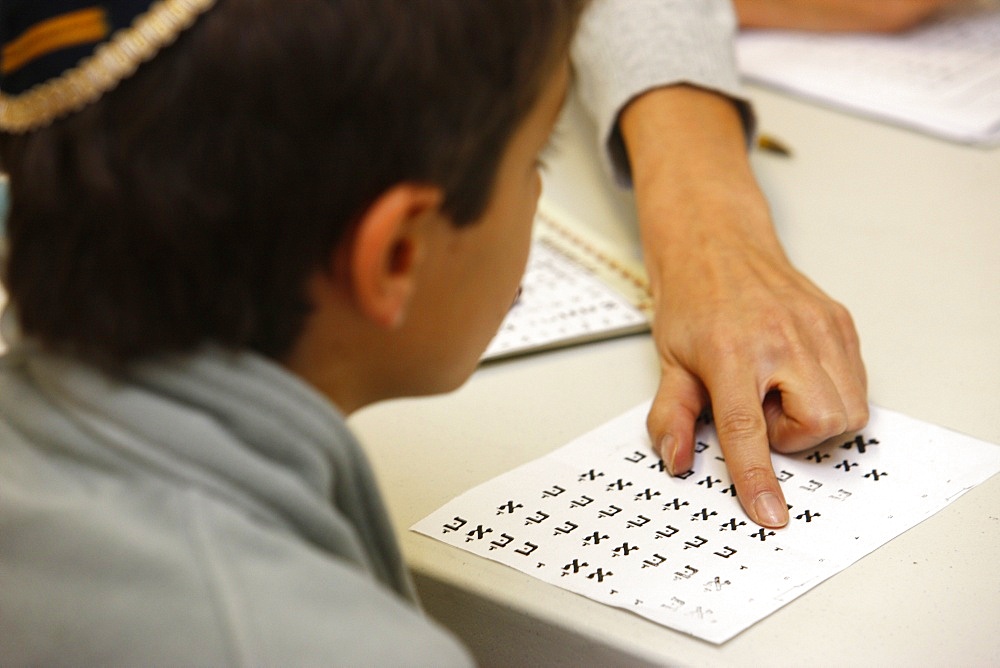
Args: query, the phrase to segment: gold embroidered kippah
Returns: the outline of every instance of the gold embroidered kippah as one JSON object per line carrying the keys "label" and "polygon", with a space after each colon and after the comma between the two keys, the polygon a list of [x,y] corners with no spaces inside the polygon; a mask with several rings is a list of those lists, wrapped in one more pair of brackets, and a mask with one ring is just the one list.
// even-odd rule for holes
{"label": "gold embroidered kippah", "polygon": [[217,0],[114,0],[103,2],[89,0],[3,0],[0,16],[0,132],[25,133],[45,126],[94,102],[136,71],[138,67],[172,42],[202,14],[213,6]]}

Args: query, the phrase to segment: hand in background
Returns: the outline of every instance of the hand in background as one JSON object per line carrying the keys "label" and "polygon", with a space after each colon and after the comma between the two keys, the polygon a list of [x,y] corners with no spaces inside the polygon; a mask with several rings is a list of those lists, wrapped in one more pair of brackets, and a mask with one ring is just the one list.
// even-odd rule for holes
{"label": "hand in background", "polygon": [[777,28],[822,31],[855,31],[898,32],[912,27],[946,7],[962,4],[966,0],[732,0],[742,28]]}

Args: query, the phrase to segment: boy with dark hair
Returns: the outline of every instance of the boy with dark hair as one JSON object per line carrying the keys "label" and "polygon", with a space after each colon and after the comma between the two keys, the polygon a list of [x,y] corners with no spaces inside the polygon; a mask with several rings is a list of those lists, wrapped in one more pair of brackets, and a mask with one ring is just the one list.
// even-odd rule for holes
{"label": "boy with dark hair", "polygon": [[539,183],[536,160],[561,106],[568,78],[566,53],[583,0],[113,0],[5,0],[0,12],[0,159],[10,175],[9,253],[4,276],[19,333],[0,366],[0,664],[242,664],[451,665],[470,661],[461,646],[420,614],[372,475],[342,416],[383,398],[451,390],[468,378],[514,297],[526,257]]}

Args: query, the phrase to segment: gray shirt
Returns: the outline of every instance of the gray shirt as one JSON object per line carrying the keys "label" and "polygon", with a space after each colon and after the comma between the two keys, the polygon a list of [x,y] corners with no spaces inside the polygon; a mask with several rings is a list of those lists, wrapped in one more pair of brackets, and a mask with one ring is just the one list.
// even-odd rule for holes
{"label": "gray shirt", "polygon": [[138,366],[113,378],[93,368],[36,350],[30,343],[16,343],[0,361],[0,663],[4,665],[468,665],[472,661],[461,646],[420,612],[369,466],[341,416],[323,397],[276,365],[252,354],[230,355],[215,351]]}
{"label": "gray shirt", "polygon": [[617,126],[618,117],[624,107],[637,96],[654,88],[683,83],[719,93],[733,99],[742,114],[748,134],[754,129],[750,107],[742,96],[735,64],[733,41],[737,25],[735,14],[729,0],[594,0],[583,17],[572,50],[578,92],[581,100],[594,119],[597,130],[596,142],[604,148],[605,167],[623,184],[629,183],[628,159]]}

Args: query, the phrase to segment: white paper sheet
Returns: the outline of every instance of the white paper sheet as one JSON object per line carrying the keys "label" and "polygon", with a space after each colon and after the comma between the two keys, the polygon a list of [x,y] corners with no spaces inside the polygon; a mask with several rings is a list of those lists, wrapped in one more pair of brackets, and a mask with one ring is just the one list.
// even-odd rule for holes
{"label": "white paper sheet", "polygon": [[748,80],[786,90],[839,108],[865,114],[950,139],[970,143],[995,143],[1000,141],[1000,9],[994,2],[992,8],[964,10],[899,35],[867,34],[819,34],[799,32],[759,30],[745,31],[737,38],[736,53],[740,71]]}
{"label": "white paper sheet", "polygon": [[482,357],[486,360],[647,330],[650,325],[643,313],[592,271],[574,260],[545,239],[535,239],[532,245],[520,295]]}
{"label": "white paper sheet", "polygon": [[685,478],[669,478],[651,449],[644,429],[648,402],[542,458],[468,491],[413,526],[412,530],[517,569],[545,581],[717,644],[725,641],[941,509],[968,490],[1000,471],[1000,447],[875,407],[868,427],[855,437],[791,456],[774,454],[773,462],[790,508],[790,526],[773,532],[749,523],[734,494],[712,425],[701,426],[694,469]]}

